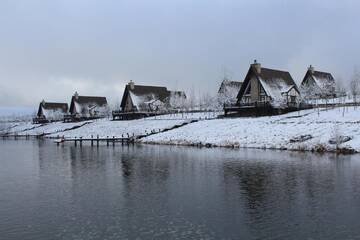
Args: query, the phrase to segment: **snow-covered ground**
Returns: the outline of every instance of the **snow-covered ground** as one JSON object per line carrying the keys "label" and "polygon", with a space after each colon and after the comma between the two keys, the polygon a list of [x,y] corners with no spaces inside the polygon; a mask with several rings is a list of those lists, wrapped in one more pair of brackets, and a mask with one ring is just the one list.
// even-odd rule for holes
{"label": "snow-covered ground", "polygon": [[62,122],[55,122],[41,125],[37,124],[35,128],[24,131],[19,134],[20,135],[38,135],[45,134],[64,135],[62,134],[65,130],[66,131],[75,127],[81,127],[87,124],[89,124],[93,122],[91,121],[87,121],[83,122],[66,123]]}
{"label": "snow-covered ground", "polygon": [[[189,120],[176,120],[178,119],[170,120],[141,119],[137,120],[123,121],[111,121],[107,119],[101,119],[88,124],[83,126],[79,128],[61,133],[60,136],[64,135],[65,138],[82,137],[84,138],[99,135],[100,138],[110,136],[121,137],[122,135],[127,136],[127,134],[131,135],[142,135],[150,132],[154,130],[157,131],[172,127],[177,125]],[[58,134],[49,135],[52,137],[56,136]]]}
{"label": "snow-covered ground", "polygon": [[172,120],[176,120],[174,119],[183,120],[194,120],[213,119],[218,117],[216,116],[223,114],[223,111],[218,111],[220,112],[200,112],[182,113],[178,113],[162,115],[147,118],[147,119],[151,119]]}
{"label": "snow-covered ground", "polygon": [[[36,125],[34,125],[30,122],[4,122],[0,124],[4,126],[0,129],[0,134],[19,134],[24,131],[28,129],[30,129],[36,127]],[[39,124],[38,126],[40,126]]]}
{"label": "snow-covered ground", "polygon": [[[195,119],[209,119],[216,118],[219,113],[209,112],[200,112],[196,113],[183,113],[164,115],[137,120],[121,121],[112,121],[109,119],[101,119],[84,122],[66,123],[58,122],[43,124],[33,124],[30,122],[4,123],[0,130],[0,134],[7,133],[11,135],[17,134],[18,135],[36,135],[45,134],[51,137],[62,136],[67,138],[78,137],[89,137],[92,135],[102,137],[112,136],[119,137],[128,135],[142,135],[153,131],[157,131],[172,127]],[[79,128],[68,130],[75,127]]]}
{"label": "snow-covered ground", "polygon": [[[42,125],[29,123],[9,123],[5,131],[11,134],[28,135],[45,134],[49,137],[64,136],[65,138],[99,136],[100,138],[113,136],[118,137],[130,135],[143,135],[154,131],[158,132],[195,119],[201,120],[178,128],[146,137],[138,141],[145,143],[182,145],[205,145],[229,147],[243,147],[300,150],[314,150],[321,149],[325,151],[332,151],[337,149],[352,149],[360,153],[360,107],[342,107],[333,109],[313,109],[276,116],[253,118],[234,118],[214,119],[217,113],[194,113],[165,115],[136,120],[124,121],[112,121],[108,119],[102,119],[85,122],[71,123],[56,122]],[[348,140],[342,143],[344,139]],[[69,130],[74,127],[78,128]]]}
{"label": "snow-covered ground", "polygon": [[348,95],[349,96],[344,96],[340,97],[325,99],[313,99],[305,100],[306,103],[315,105],[320,104],[352,104],[356,102],[357,103],[359,102],[358,100],[356,101],[354,99],[352,96]]}
{"label": "snow-covered ground", "polygon": [[351,140],[338,145],[339,148],[348,148],[360,152],[360,108],[347,107],[319,111],[315,109],[269,117],[249,118],[221,119],[202,121],[194,123],[166,132],[146,137],[140,141],[147,143],[170,144],[189,145],[198,144],[205,145],[262,148],[302,150],[315,150],[321,148],[330,151],[336,149],[336,144],[330,144],[328,140],[339,139],[343,136],[351,137]]}
{"label": "snow-covered ground", "polygon": [[56,122],[45,124],[33,124],[30,122],[19,122],[17,123],[8,123],[8,125],[6,129],[2,131],[0,131],[0,134],[4,134],[6,133],[10,135],[38,135],[42,134],[59,133],[71,128],[78,126],[81,126],[88,122],[65,123],[61,122]]}

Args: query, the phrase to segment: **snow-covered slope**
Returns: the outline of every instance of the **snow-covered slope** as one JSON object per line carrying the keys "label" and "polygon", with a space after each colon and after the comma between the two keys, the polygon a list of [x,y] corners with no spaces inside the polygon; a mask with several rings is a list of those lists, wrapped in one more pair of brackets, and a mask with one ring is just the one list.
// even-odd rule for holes
{"label": "snow-covered slope", "polygon": [[[18,135],[36,135],[45,134],[51,137],[55,137],[58,135],[68,137],[89,137],[92,135],[101,137],[112,136],[119,137],[123,135],[142,135],[150,132],[154,130],[157,131],[172,127],[194,119],[208,119],[217,117],[217,113],[211,112],[202,112],[200,113],[172,114],[146,118],[146,119],[123,121],[112,121],[109,119],[101,119],[82,122],[66,123],[60,122],[56,122],[44,124],[33,124],[29,122],[9,123],[1,125],[0,130],[0,134],[7,133],[11,135],[17,134]],[[75,127],[79,127],[77,129],[70,129]]]}
{"label": "snow-covered slope", "polygon": [[[111,121],[107,119],[103,119],[101,120],[97,120],[92,123],[79,128],[61,133],[65,138],[80,137],[91,137],[92,134],[95,138],[98,134],[100,138],[110,136],[120,137],[124,134],[125,137],[128,134],[132,136],[134,134],[135,136],[144,134],[149,133],[154,130],[158,131],[167,128],[175,126],[173,125],[181,124],[187,120],[161,120],[143,119],[127,121]],[[55,136],[58,134],[50,135],[51,136]]]}
{"label": "snow-covered slope", "polygon": [[198,122],[170,131],[147,137],[141,140],[146,143],[174,144],[189,145],[195,144],[225,146],[263,148],[288,149],[299,150],[312,150],[320,148],[324,148],[327,150],[334,150],[337,144],[330,144],[328,140],[335,139],[339,139],[340,136],[348,136],[352,139],[347,142],[337,145],[341,148],[345,147],[354,149],[360,152],[360,108],[356,109],[349,107],[344,112],[343,108],[332,109],[327,111],[309,110],[277,116],[254,118],[218,119]]}

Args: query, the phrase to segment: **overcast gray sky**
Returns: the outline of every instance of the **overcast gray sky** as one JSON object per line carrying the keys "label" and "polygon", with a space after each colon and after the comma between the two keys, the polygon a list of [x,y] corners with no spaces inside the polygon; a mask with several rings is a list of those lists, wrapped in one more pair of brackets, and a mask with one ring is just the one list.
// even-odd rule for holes
{"label": "overcast gray sky", "polygon": [[194,88],[198,91],[215,93],[225,66],[231,72],[233,80],[242,80],[251,62],[256,59],[266,67],[289,70],[295,80],[299,83],[309,64],[313,64],[317,69],[332,72],[335,77],[340,77],[345,80],[350,78],[355,65],[360,63],[360,42],[359,19],[360,1],[352,0],[300,0],[243,0],[151,0],[0,0],[0,106],[35,106],[41,100],[69,102],[74,90],[84,95],[105,95],[112,103],[119,101],[125,84],[131,79],[138,84],[165,85],[172,89],[188,90]]}

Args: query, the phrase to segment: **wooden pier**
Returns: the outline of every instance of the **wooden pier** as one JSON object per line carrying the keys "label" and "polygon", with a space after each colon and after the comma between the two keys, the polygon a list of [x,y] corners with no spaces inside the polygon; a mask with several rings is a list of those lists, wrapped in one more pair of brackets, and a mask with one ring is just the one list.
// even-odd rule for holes
{"label": "wooden pier", "polygon": [[135,136],[131,136],[127,134],[127,136],[122,135],[121,137],[116,137],[114,136],[110,137],[108,136],[104,138],[100,138],[99,136],[93,137],[95,136],[92,136],[88,138],[79,137],[71,138],[56,138],[55,142],[56,142],[58,146],[60,143],[69,142],[73,142],[75,147],[76,146],[81,146],[86,142],[90,143],[91,146],[95,146],[93,145],[99,146],[100,142],[106,142],[107,147],[108,146],[110,145],[115,146],[116,143],[127,144],[132,144],[134,143],[136,138]]}

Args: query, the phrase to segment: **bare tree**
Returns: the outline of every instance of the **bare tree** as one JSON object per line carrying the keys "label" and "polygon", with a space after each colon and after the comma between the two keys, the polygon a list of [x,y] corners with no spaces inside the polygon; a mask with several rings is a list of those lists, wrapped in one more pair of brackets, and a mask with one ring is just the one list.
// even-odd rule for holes
{"label": "bare tree", "polygon": [[196,99],[194,86],[192,86],[190,92],[188,100],[187,99],[188,105],[187,103],[188,107],[189,108],[191,109],[189,110],[193,110],[195,107],[196,103]]}
{"label": "bare tree", "polygon": [[353,95],[353,99],[355,106],[357,103],[357,97],[360,93],[360,74],[357,68],[355,68],[354,71],[352,78],[350,82],[350,90],[352,97]]}

